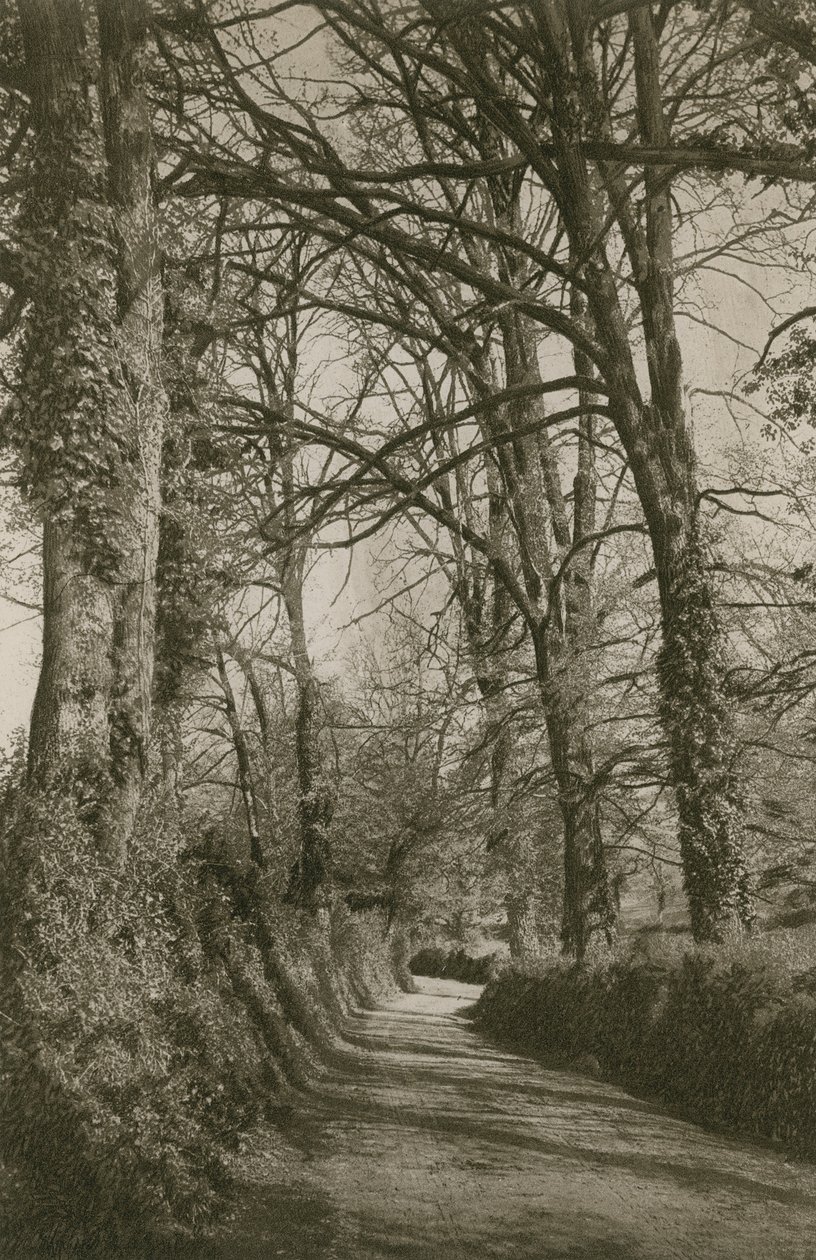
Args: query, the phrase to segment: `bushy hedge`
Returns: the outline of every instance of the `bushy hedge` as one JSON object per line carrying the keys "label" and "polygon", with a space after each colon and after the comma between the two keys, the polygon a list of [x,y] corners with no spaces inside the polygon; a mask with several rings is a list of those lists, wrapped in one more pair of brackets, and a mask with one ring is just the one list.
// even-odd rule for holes
{"label": "bushy hedge", "polygon": [[0,853],[0,1161],[10,1182],[0,1226],[3,1254],[31,1257],[154,1255],[156,1236],[198,1231],[230,1204],[230,1162],[248,1129],[261,1120],[290,1083],[302,1084],[319,1065],[320,1049],[336,1038],[346,1001],[365,998],[379,966],[381,986],[394,949],[380,922],[319,920],[283,906],[270,880],[179,834],[158,814],[144,811],[124,869],[114,869],[101,860],[86,828],[70,807],[18,801]]}
{"label": "bushy hedge", "polygon": [[700,1120],[720,1122],[738,1131],[778,1140],[810,1157],[816,1156],[816,967],[798,970],[767,941],[649,958],[629,957],[582,969],[556,964],[527,975],[511,970],[490,983],[478,1002],[477,1018],[484,1027],[529,1049],[564,1061],[595,1055],[604,1076],[652,1093]]}
{"label": "bushy hedge", "polygon": [[126,1249],[147,1223],[175,1219],[192,1226],[212,1212],[227,1186],[223,1151],[257,1112],[262,1075],[255,1028],[203,950],[196,928],[195,882],[157,845],[133,849],[139,872],[114,870],[100,861],[82,823],[65,807],[58,813],[31,806],[10,843],[3,872],[3,1026],[0,1030],[0,1155],[20,1179],[20,1249],[50,1248],[54,1255]]}
{"label": "bushy hedge", "polygon": [[463,949],[453,950],[446,950],[440,947],[428,947],[421,950],[410,959],[410,971],[415,975],[452,979],[463,983],[484,984],[492,977],[496,969],[498,956],[494,954],[477,957],[469,956]]}
{"label": "bushy hedge", "polygon": [[347,1005],[371,1007],[380,999],[399,989],[410,991],[414,988],[408,960],[408,943],[400,927],[389,926],[386,913],[380,909],[351,910],[344,899],[339,899],[333,910],[331,920],[331,943],[337,976]]}

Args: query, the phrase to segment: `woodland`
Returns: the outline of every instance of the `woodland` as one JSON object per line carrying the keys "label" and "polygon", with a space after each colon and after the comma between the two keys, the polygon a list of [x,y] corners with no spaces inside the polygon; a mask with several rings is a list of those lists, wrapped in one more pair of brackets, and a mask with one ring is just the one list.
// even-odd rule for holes
{"label": "woodland", "polygon": [[160,1236],[180,1247],[230,1210],[234,1154],[338,1045],[347,1012],[411,984],[409,961],[422,949],[431,972],[485,960],[462,979],[494,977],[480,1002],[488,1025],[571,1054],[591,1050],[618,1076],[816,1156],[816,462],[816,198],[816,5],[804,0],[4,0],[0,9],[0,377],[2,627],[32,620],[42,644],[30,723],[6,743],[0,786],[0,1204],[9,1255],[121,1255]]}

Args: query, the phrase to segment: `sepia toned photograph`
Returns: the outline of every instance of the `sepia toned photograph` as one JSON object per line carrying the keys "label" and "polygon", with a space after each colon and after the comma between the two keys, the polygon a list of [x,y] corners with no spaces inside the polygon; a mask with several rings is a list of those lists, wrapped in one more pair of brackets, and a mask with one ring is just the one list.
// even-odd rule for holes
{"label": "sepia toned photograph", "polygon": [[816,1252],[816,0],[0,0],[0,1260],[812,1260]]}

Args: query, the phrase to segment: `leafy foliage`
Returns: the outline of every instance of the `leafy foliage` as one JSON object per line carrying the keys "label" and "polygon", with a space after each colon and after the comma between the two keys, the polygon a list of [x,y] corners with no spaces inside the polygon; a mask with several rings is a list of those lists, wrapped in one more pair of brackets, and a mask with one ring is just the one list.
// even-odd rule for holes
{"label": "leafy foliage", "polygon": [[494,954],[480,957],[469,956],[463,949],[446,951],[440,948],[429,947],[421,950],[410,959],[410,971],[415,975],[445,978],[472,984],[483,984],[492,978],[498,964],[498,955]]}
{"label": "leafy foliage", "polygon": [[808,1156],[816,1156],[816,956],[802,953],[801,942],[772,937],[755,942],[681,953],[677,950],[623,955],[589,969],[558,965],[524,973],[506,972],[491,983],[479,1001],[478,1017],[486,1027],[535,1051],[568,1060],[595,1055],[604,1074],[681,1106],[700,1122],[720,1122],[738,1130],[780,1140]]}
{"label": "leafy foliage", "polygon": [[251,917],[266,924],[262,937],[239,904],[238,889],[247,885],[233,859],[233,883],[225,877],[224,852],[192,842],[155,811],[144,809],[126,869],[115,871],[101,859],[89,831],[64,806],[10,792],[2,870],[2,986],[0,1038],[2,1085],[0,1156],[17,1179],[16,1202],[5,1233],[23,1256],[42,1245],[52,1255],[119,1254],[151,1241],[162,1230],[200,1231],[229,1204],[231,1159],[247,1131],[260,1121],[286,1079],[302,1081],[318,1066],[317,1048],[333,1037],[332,1017],[347,1000],[370,1001],[402,964],[382,930],[382,916],[336,915],[329,936],[275,907],[266,888]]}

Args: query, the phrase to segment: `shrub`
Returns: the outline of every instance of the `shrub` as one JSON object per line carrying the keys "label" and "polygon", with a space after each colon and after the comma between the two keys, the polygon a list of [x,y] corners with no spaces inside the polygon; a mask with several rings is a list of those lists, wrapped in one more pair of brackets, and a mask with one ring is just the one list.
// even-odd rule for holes
{"label": "shrub", "polygon": [[410,960],[410,971],[415,975],[452,979],[463,983],[486,984],[496,970],[499,956],[495,954],[478,957],[469,956],[463,949],[447,951],[439,947],[428,947],[415,954]]}
{"label": "shrub", "polygon": [[335,906],[332,913],[331,937],[332,949],[338,976],[347,1003],[368,1006],[400,989],[411,991],[413,985],[406,956],[408,949],[406,939],[399,924],[390,924],[384,909],[351,910],[343,898]]}
{"label": "shrub", "polygon": [[6,1180],[5,1254],[110,1257],[154,1251],[157,1235],[197,1234],[230,1203],[230,1163],[246,1131],[263,1117],[286,1081],[302,1086],[320,1066],[320,1050],[334,1041],[349,1000],[366,1001],[393,981],[399,962],[399,933],[386,932],[383,915],[353,915],[344,909],[309,917],[281,904],[271,877],[236,859],[218,837],[185,836],[146,803],[123,870],[102,861],[87,827],[65,801],[28,800],[8,792],[0,869],[0,1159]]}
{"label": "shrub", "polygon": [[151,1229],[173,1222],[196,1229],[227,1201],[227,1158],[242,1132],[258,1118],[272,1077],[257,1030],[219,963],[203,947],[198,922],[202,907],[195,871],[178,863],[175,839],[153,828],[135,838],[126,870],[115,871],[100,860],[83,824],[61,803],[59,812],[29,803],[7,848],[2,879],[3,974],[0,1031],[0,1155],[20,1177],[25,1201],[22,1254],[31,1256],[39,1245],[54,1255],[124,1250]]}
{"label": "shrub", "polygon": [[559,963],[534,972],[509,971],[489,984],[477,1004],[477,1018],[484,1027],[529,1049],[567,1062],[585,1054],[596,1056],[605,1075],[682,1107],[693,1117],[766,1138],[779,1139],[807,1156],[816,1157],[816,970],[794,970],[771,941],[759,942],[651,956],[622,956],[586,969]]}

